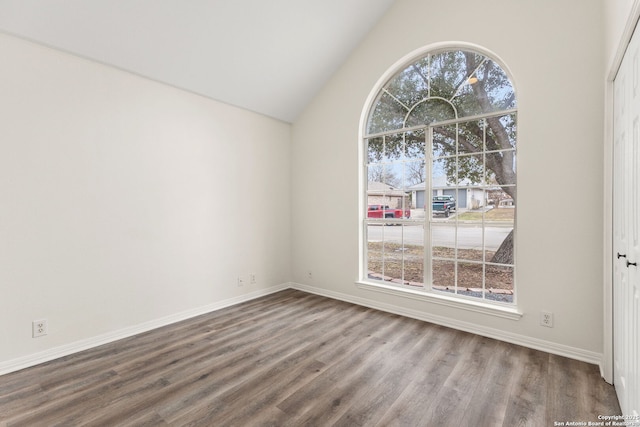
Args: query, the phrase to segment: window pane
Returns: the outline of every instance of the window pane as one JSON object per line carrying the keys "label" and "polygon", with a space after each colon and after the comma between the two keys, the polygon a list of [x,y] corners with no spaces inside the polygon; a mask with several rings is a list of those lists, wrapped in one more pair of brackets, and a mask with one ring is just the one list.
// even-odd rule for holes
{"label": "window pane", "polygon": [[458,125],[458,154],[471,153],[480,153],[485,151],[484,145],[485,139],[485,119],[477,121],[463,122]]}
{"label": "window pane", "polygon": [[383,225],[367,225],[367,270],[366,275],[368,279],[384,280],[384,275],[383,256],[384,252],[383,233]]}
{"label": "window pane", "polygon": [[513,267],[486,265],[485,280],[485,286],[487,290],[499,290],[508,294],[512,294],[514,288]]}
{"label": "window pane", "polygon": [[377,137],[375,138],[370,138],[366,140],[367,152],[368,154],[367,163],[380,163],[382,160],[384,152],[384,146],[382,137]]}
{"label": "window pane", "polygon": [[[502,68],[491,59],[484,58],[481,66],[475,74],[483,90],[487,93],[487,97],[491,105],[490,110],[495,111],[510,109],[515,107],[515,93],[508,77]],[[487,108],[483,108],[483,112],[488,112]]]}
{"label": "window pane", "polygon": [[484,189],[476,188],[471,188],[468,192],[468,198],[467,207],[470,213],[476,216],[478,221],[482,219],[487,208],[487,201],[486,194]]}
{"label": "window pane", "polygon": [[[402,189],[408,189],[419,184],[425,184],[426,178],[426,172],[425,165],[424,161],[420,161],[416,162],[408,162],[404,164],[404,179],[402,183]],[[424,189],[424,185],[419,188]]]}
{"label": "window pane", "polygon": [[[395,241],[391,242],[385,240],[385,251],[383,259],[385,275],[385,280],[389,280],[396,284],[403,284],[403,253],[404,249],[401,243]],[[402,228],[398,227],[396,228],[399,230]]]}
{"label": "window pane", "polygon": [[487,151],[511,149],[516,148],[516,118],[515,113],[503,116],[490,118],[486,119],[487,126],[486,133],[486,141]]}
{"label": "window pane", "polygon": [[482,222],[478,224],[459,224],[457,232],[457,245],[458,251],[457,253],[458,259],[465,260],[483,261],[483,229]]}
{"label": "window pane", "polygon": [[[515,94],[510,81],[500,66],[490,59],[471,52],[464,52],[465,57],[464,64],[465,70],[472,73],[462,87],[458,95],[452,101],[458,109],[464,111],[467,116],[509,109],[515,107]],[[477,96],[478,93],[483,93],[482,97]]]}
{"label": "window pane", "polygon": [[452,156],[456,154],[457,134],[458,132],[457,125],[447,125],[443,126],[438,126],[433,128],[433,156],[436,157]]}
{"label": "window pane", "polygon": [[466,80],[468,75],[464,52],[460,51],[446,51],[431,56],[430,70],[431,74],[432,87],[431,96],[437,96],[450,100],[454,98],[460,85]]}
{"label": "window pane", "polygon": [[[384,183],[388,186],[393,187],[391,190],[399,190],[402,186],[402,180],[404,173],[404,168],[402,162],[393,162],[395,163],[384,164],[384,174],[380,181]],[[396,196],[400,196],[399,192]]]}
{"label": "window pane", "polygon": [[367,170],[369,185],[368,192],[372,191],[380,193],[383,192],[389,192],[396,190],[400,187],[403,171],[402,164],[372,164],[368,166]]}
{"label": "window pane", "polygon": [[441,258],[456,259],[456,228],[454,224],[432,224],[431,229],[432,253],[432,258]]}
{"label": "window pane", "polygon": [[395,75],[386,85],[384,89],[391,96],[395,98],[400,103],[410,108],[418,100],[428,97],[429,91],[429,76],[428,69],[429,59],[426,57],[417,61]]}
{"label": "window pane", "polygon": [[509,149],[508,151],[492,152],[485,153],[486,163],[487,164],[486,179],[488,183],[494,183],[503,186],[512,186],[516,184],[516,177],[515,166],[516,156],[515,151]]}
{"label": "window pane", "polygon": [[483,264],[479,263],[475,263],[459,262],[458,264],[457,279],[458,291],[465,292],[476,292],[470,296],[482,296],[483,282]]}
{"label": "window pane", "polygon": [[425,131],[423,129],[415,131],[405,133],[405,157],[410,161],[419,160],[424,161],[426,155],[425,148]]}
{"label": "window pane", "polygon": [[384,153],[383,162],[395,162],[400,161],[404,159],[404,134],[402,133],[387,135],[384,138]]}
{"label": "window pane", "polygon": [[455,291],[455,261],[433,260],[432,265],[432,284],[435,290],[444,290]]}
{"label": "window pane", "polygon": [[452,187],[452,185],[455,181],[456,177],[456,170],[457,166],[456,157],[451,158],[437,159],[432,162],[431,173],[431,181],[430,183],[433,190],[439,190],[436,194],[442,194],[442,190]]}
{"label": "window pane", "polygon": [[403,225],[404,251],[404,278],[408,285],[422,288],[424,283],[424,265],[425,261],[424,242],[424,225],[420,222],[419,224]]}
{"label": "window pane", "polygon": [[487,225],[485,228],[485,237],[486,261],[494,263],[513,265],[513,224],[509,227]]}
{"label": "window pane", "polygon": [[399,129],[403,127],[404,119],[408,110],[395,99],[386,92],[382,92],[381,96],[378,99],[370,115],[367,128],[367,133],[372,134],[395,129]]}
{"label": "window pane", "polygon": [[370,172],[370,178],[368,182],[367,195],[368,217],[371,218],[382,218],[384,206],[389,206],[392,201],[388,194],[389,188],[383,183],[373,180]]}
{"label": "window pane", "polygon": [[441,99],[424,99],[413,106],[411,111],[408,116],[406,122],[405,127],[410,127],[422,125],[427,125],[435,122],[439,122],[447,120],[451,120],[456,118],[456,112],[453,106],[445,100]]}
{"label": "window pane", "polygon": [[485,174],[482,154],[469,156],[469,155],[457,157],[457,184],[460,186],[479,186],[484,185]]}
{"label": "window pane", "polygon": [[491,211],[490,219],[495,220],[513,220],[515,212],[515,200],[512,196],[516,196],[516,187],[505,186],[504,188],[499,186],[494,186],[486,189],[488,202],[495,209],[510,207],[512,211]]}

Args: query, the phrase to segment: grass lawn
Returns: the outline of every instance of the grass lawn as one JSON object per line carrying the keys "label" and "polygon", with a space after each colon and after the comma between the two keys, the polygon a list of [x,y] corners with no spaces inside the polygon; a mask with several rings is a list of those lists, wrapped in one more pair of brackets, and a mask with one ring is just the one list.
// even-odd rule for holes
{"label": "grass lawn", "polygon": [[[513,221],[514,217],[515,209],[511,208],[494,208],[484,213],[484,217],[485,221]],[[458,215],[456,219],[463,221],[481,221],[482,219],[483,212],[479,211],[468,211]]]}

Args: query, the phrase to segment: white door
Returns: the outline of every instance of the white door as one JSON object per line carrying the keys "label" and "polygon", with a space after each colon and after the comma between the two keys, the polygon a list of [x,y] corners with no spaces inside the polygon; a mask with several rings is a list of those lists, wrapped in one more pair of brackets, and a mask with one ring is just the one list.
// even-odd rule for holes
{"label": "white door", "polygon": [[640,174],[638,170],[640,166],[640,34],[635,34],[630,43],[614,84],[614,174],[613,205],[614,295],[614,382],[622,410],[625,415],[637,415],[640,411],[640,365],[638,361],[640,357],[640,276],[637,264],[640,260]]}
{"label": "white door", "polygon": [[640,313],[640,271],[637,266],[640,261],[640,175],[639,171],[640,163],[640,32],[630,45],[631,73],[630,89],[631,91],[629,115],[631,122],[631,132],[628,145],[627,176],[629,183],[627,195],[628,228],[628,246],[627,259],[625,263],[628,269],[628,284],[626,290],[626,319],[628,323],[627,332],[629,351],[629,357],[627,363],[627,385],[628,413],[637,417],[640,413]]}
{"label": "white door", "polygon": [[626,160],[627,136],[625,123],[628,110],[626,103],[626,87],[628,76],[624,73],[626,69],[626,61],[624,61],[614,83],[614,138],[613,217],[613,246],[614,254],[613,269],[614,277],[613,284],[614,317],[613,321],[614,329],[614,383],[622,409],[626,407],[627,393],[627,386],[626,357],[628,353],[626,346],[628,342],[623,335],[626,323],[625,315],[626,311],[624,305],[625,300],[624,296],[628,287],[628,269],[626,265],[628,247],[627,202],[626,196],[628,183],[626,177]]}

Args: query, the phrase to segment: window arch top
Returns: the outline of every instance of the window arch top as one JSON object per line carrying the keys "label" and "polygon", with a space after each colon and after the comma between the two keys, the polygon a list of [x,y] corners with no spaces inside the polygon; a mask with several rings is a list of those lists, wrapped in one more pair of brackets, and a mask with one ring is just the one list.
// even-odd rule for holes
{"label": "window arch top", "polygon": [[516,107],[515,91],[510,79],[504,69],[494,60],[485,55],[469,49],[450,48],[431,52],[418,58],[394,74],[380,89],[372,105],[368,116],[366,134],[373,134],[430,124],[435,122],[466,117],[512,109]]}

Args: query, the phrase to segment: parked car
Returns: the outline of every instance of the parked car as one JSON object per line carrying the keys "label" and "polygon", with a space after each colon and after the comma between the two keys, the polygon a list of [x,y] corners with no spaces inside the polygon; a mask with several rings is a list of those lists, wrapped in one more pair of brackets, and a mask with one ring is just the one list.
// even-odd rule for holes
{"label": "parked car", "polygon": [[445,195],[441,196],[433,196],[432,201],[432,215],[444,215],[445,217],[449,217],[452,211],[456,211],[456,201],[454,197],[449,195]]}
{"label": "parked car", "polygon": [[410,218],[410,210],[403,211],[402,209],[392,209],[386,205],[378,205],[376,204],[372,205],[368,205],[367,218],[403,218],[407,219]]}

